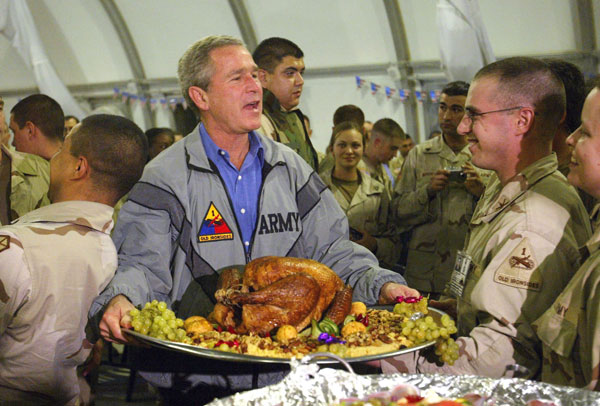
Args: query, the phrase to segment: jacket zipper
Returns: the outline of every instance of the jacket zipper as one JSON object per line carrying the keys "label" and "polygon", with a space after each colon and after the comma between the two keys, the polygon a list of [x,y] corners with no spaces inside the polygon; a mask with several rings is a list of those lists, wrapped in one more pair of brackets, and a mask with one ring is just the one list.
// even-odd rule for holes
{"label": "jacket zipper", "polygon": [[273,169],[274,167],[279,165],[283,165],[283,162],[278,162],[273,166],[266,162],[265,163],[263,169],[262,180],[261,185],[259,190],[258,199],[257,212],[256,221],[250,243],[248,251],[246,253],[246,257],[247,263],[251,261],[252,257],[251,256],[251,251],[253,247],[253,244],[257,230],[260,219],[260,215],[262,206],[262,199],[261,197],[266,179],[268,175]]}

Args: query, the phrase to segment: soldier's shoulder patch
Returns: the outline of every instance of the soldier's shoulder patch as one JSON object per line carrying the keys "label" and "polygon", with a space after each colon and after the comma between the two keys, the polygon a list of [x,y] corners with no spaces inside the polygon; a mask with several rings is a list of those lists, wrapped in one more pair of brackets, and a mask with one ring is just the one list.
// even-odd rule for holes
{"label": "soldier's shoulder patch", "polygon": [[200,230],[198,234],[198,241],[202,243],[205,242],[227,240],[233,240],[233,233],[231,229],[213,202],[211,202],[205,216]]}
{"label": "soldier's shoulder patch", "polygon": [[521,289],[536,291],[540,291],[542,286],[542,277],[541,273],[538,269],[538,263],[531,248],[529,240],[525,237],[513,250],[494,273],[494,282]]}
{"label": "soldier's shoulder patch", "polygon": [[10,248],[10,236],[6,235],[0,235],[0,252],[4,251]]}

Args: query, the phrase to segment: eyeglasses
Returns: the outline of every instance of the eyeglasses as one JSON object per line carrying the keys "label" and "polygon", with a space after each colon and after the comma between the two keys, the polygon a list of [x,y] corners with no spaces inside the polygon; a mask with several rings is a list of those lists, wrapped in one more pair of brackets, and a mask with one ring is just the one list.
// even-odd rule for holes
{"label": "eyeglasses", "polygon": [[519,109],[524,108],[524,106],[517,106],[509,108],[508,108],[490,111],[484,112],[476,112],[467,108],[465,111],[465,115],[472,123],[474,120],[474,118],[489,114],[503,112]]}

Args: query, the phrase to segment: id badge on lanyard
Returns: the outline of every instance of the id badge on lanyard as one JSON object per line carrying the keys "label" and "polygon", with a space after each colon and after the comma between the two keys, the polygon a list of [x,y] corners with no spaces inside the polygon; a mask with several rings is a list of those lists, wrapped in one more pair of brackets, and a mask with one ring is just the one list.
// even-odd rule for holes
{"label": "id badge on lanyard", "polygon": [[467,278],[469,273],[473,267],[473,262],[471,256],[467,254],[463,251],[458,251],[456,257],[454,268],[452,273],[449,285],[449,291],[452,296],[456,298],[462,297]]}

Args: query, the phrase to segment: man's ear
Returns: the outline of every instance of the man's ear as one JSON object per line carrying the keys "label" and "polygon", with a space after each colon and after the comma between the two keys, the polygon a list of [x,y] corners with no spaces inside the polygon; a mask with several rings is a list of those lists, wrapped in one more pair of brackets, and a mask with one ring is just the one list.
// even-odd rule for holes
{"label": "man's ear", "polygon": [[191,99],[198,108],[199,110],[203,111],[207,111],[209,108],[209,100],[207,92],[203,89],[199,87],[195,86],[191,86],[188,90],[188,94]]}
{"label": "man's ear", "polygon": [[91,174],[91,168],[87,160],[84,156],[80,156],[77,161],[75,168],[72,175],[72,180],[82,180],[88,178]]}
{"label": "man's ear", "polygon": [[26,121],[24,128],[28,129],[29,130],[27,136],[30,141],[37,137],[38,128],[37,127],[34,123],[30,121]]}
{"label": "man's ear", "polygon": [[267,87],[270,81],[270,73],[264,69],[259,68],[258,71],[258,77],[263,87]]}
{"label": "man's ear", "polygon": [[527,107],[521,109],[518,113],[516,125],[519,132],[520,133],[524,134],[528,132],[533,128],[535,117],[535,111],[531,108]]}

